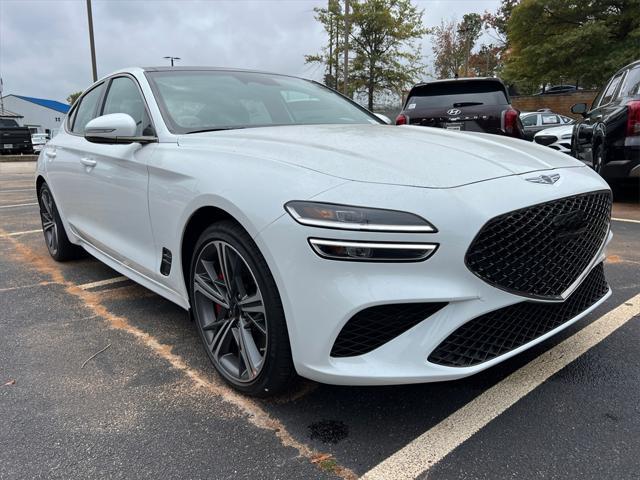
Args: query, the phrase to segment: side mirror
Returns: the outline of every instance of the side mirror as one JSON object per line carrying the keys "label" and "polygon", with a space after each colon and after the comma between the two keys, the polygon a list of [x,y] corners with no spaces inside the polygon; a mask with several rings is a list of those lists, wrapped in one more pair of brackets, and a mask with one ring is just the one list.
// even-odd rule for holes
{"label": "side mirror", "polygon": [[587,104],[585,103],[577,103],[579,104],[574,104],[571,108],[571,112],[575,114],[585,115],[587,111]]}
{"label": "side mirror", "polygon": [[84,136],[86,140],[93,143],[114,144],[148,143],[157,142],[157,137],[151,136],[136,136],[137,126],[135,121],[130,115],[122,113],[116,113],[100,116],[90,121],[85,125]]}
{"label": "side mirror", "polygon": [[390,118],[383,114],[379,113],[375,113],[375,116],[379,118],[381,120],[386,124],[388,125],[392,124],[392,122]]}

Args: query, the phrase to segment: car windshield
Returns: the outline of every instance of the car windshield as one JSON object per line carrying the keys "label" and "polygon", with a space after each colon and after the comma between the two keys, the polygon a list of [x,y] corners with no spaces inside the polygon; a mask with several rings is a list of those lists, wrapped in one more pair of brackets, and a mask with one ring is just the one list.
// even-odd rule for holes
{"label": "car windshield", "polygon": [[310,81],[280,75],[237,71],[161,71],[146,72],[162,111],[163,117],[172,133],[193,133],[206,131],[265,126],[324,124],[377,124],[381,123],[375,116],[329,89]]}
{"label": "car windshield", "polygon": [[508,100],[504,88],[499,82],[491,81],[460,81],[462,82],[436,83],[414,87],[410,97],[407,103],[407,109],[447,108],[477,105],[508,105]]}

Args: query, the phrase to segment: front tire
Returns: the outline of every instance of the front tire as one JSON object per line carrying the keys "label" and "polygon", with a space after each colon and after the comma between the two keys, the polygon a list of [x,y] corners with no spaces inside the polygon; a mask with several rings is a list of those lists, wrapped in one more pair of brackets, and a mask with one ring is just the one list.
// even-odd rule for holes
{"label": "front tire", "polygon": [[60,262],[78,258],[82,252],[80,248],[70,242],[67,235],[51,192],[47,184],[43,183],[38,192],[38,200],[40,208],[40,213],[43,232],[48,251],[53,259]]}
{"label": "front tire", "polygon": [[196,325],[209,359],[220,374],[232,387],[246,394],[263,397],[274,395],[287,388],[295,377],[284,313],[277,287],[264,258],[250,236],[236,222],[224,221],[210,226],[201,235],[192,254],[189,280],[192,311]]}

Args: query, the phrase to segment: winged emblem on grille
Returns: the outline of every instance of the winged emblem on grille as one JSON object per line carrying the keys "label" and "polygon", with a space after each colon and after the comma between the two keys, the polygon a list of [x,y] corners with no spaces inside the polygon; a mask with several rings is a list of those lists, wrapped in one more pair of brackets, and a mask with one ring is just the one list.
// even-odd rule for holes
{"label": "winged emblem on grille", "polygon": [[540,175],[535,177],[531,177],[524,179],[526,180],[533,183],[544,184],[554,184],[560,179],[560,175],[558,174],[553,174],[549,175]]}

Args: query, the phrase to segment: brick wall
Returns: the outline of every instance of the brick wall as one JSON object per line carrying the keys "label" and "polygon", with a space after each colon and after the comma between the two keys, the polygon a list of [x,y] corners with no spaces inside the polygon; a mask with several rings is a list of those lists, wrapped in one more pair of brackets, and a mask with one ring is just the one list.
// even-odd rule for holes
{"label": "brick wall", "polygon": [[573,104],[580,103],[586,103],[590,106],[597,93],[597,90],[583,90],[576,93],[557,95],[511,96],[513,106],[521,111],[535,111],[544,108],[549,108],[554,112],[574,118],[579,120],[580,116],[571,113],[570,109]]}

